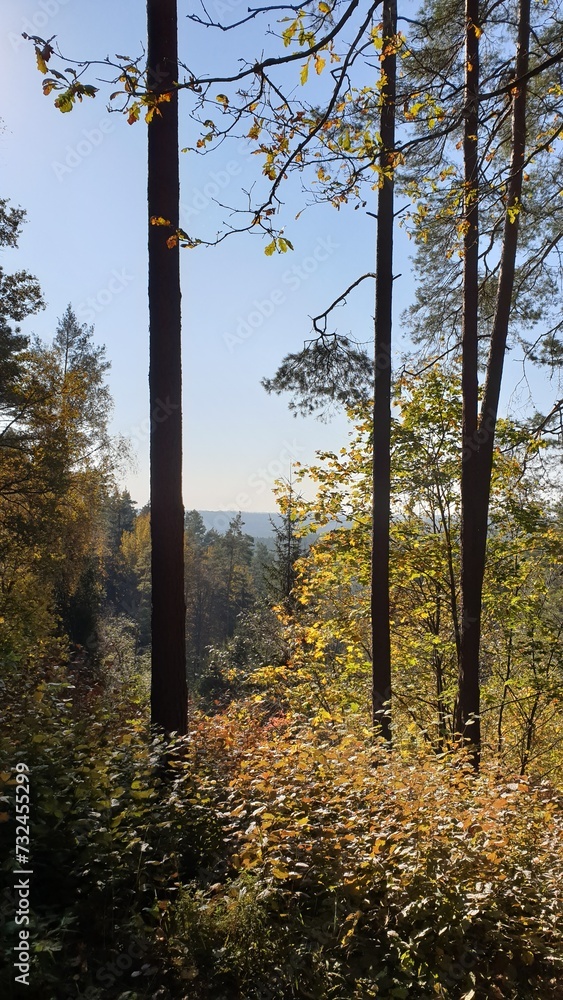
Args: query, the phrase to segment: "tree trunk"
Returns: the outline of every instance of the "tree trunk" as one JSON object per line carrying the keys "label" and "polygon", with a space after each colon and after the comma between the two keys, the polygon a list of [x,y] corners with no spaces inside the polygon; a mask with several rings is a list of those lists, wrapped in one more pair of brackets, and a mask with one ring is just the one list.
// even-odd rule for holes
{"label": "tree trunk", "polygon": [[509,635],[508,643],[506,671],[503,684],[503,689],[497,725],[497,754],[500,758],[504,744],[503,733],[503,721],[509,689],[509,683],[511,679],[512,661],[513,632],[511,628]]}
{"label": "tree trunk", "polygon": [[476,479],[477,475],[478,383],[479,202],[478,128],[479,124],[479,0],[466,0],[465,79],[465,114],[463,147],[464,159],[464,246],[462,336],[462,439],[463,443],[461,485],[461,624],[459,651],[459,688],[456,726],[457,732],[470,741],[478,758],[480,739],[479,704],[479,649],[481,602],[480,569],[485,541],[478,532]]}
{"label": "tree trunk", "polygon": [[372,682],[373,724],[387,741],[391,743],[391,721],[390,710],[391,688],[390,604],[389,597],[390,518],[391,384],[391,359],[394,207],[393,154],[395,142],[395,120],[397,0],[383,0],[383,44],[382,71],[386,80],[383,88],[380,130],[382,146],[380,166],[389,176],[383,176],[378,194],[376,268],[375,335],[375,379],[373,421],[373,506],[371,585]]}
{"label": "tree trunk", "polygon": [[[479,711],[479,655],[482,591],[485,568],[486,545],[495,431],[514,284],[521,195],[526,143],[526,82],[513,89],[512,149],[497,296],[484,390],[478,426],[473,439],[464,437],[463,469],[474,468],[474,475],[470,478],[466,472],[465,491],[462,495],[463,518],[466,522],[465,548],[462,540],[462,598],[463,620],[457,729],[470,740],[475,749],[475,760],[478,764],[480,733],[478,718],[474,723],[472,716]],[[524,77],[529,70],[530,0],[520,0],[518,15],[518,37],[515,70],[516,79]]]}
{"label": "tree trunk", "polygon": [[175,231],[179,225],[178,98],[174,85],[178,79],[176,0],[147,0],[148,44],[148,86],[154,93],[172,92],[171,100],[161,103],[148,126],[148,162],[150,363],[149,384],[151,425],[150,448],[151,533],[152,553],[152,659],[151,722],[166,732],[185,733],[187,728],[187,695],[185,641],[184,555],[183,549],[184,515],[182,494],[181,328],[179,246],[169,249],[166,242],[171,230],[149,223],[154,216],[168,219]]}

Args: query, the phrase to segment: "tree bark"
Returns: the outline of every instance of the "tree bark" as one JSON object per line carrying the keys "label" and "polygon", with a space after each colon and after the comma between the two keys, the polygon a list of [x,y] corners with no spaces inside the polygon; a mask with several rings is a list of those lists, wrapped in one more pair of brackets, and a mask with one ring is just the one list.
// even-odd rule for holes
{"label": "tree bark", "polygon": [[152,561],[152,639],[151,722],[166,732],[185,733],[187,728],[187,695],[185,639],[184,554],[184,512],[182,494],[181,324],[181,307],[179,247],[169,249],[166,242],[170,229],[150,224],[153,217],[168,219],[175,231],[179,225],[178,99],[177,11],[176,0],[147,0],[148,46],[148,87],[156,94],[171,93],[171,99],[160,104],[148,126],[148,214],[150,358],[149,387],[151,427],[150,446],[150,489]]}
{"label": "tree bark", "polygon": [[393,182],[395,133],[396,61],[397,0],[383,0],[383,43],[382,72],[386,79],[383,87],[380,129],[382,146],[380,165],[384,172],[378,194],[376,264],[375,341],[373,429],[373,478],[371,596],[372,678],[372,701],[373,723],[386,741],[391,742],[391,662],[389,585],[391,476],[390,471],[391,433],[391,351],[393,272],[394,186]]}
{"label": "tree bark", "polygon": [[478,756],[480,741],[479,640],[480,636],[481,588],[479,581],[481,555],[486,540],[478,532],[476,483],[478,456],[475,446],[478,426],[478,370],[479,212],[478,138],[479,120],[479,0],[466,0],[465,77],[465,114],[463,148],[464,158],[464,243],[462,337],[462,435],[461,508],[461,620],[459,651],[459,685],[456,726],[457,732],[470,741]]}
{"label": "tree bark", "polygon": [[[480,733],[478,721],[473,722],[472,715],[479,712],[479,651],[481,624],[481,605],[486,553],[486,545],[495,431],[514,285],[518,239],[519,216],[526,145],[526,107],[527,85],[524,81],[512,92],[512,147],[501,258],[496,302],[483,397],[478,424],[473,440],[464,437],[464,469],[474,468],[474,476],[466,478],[465,492],[462,496],[466,526],[465,551],[462,543],[462,598],[463,620],[457,729],[470,740],[475,749],[475,759],[478,764]],[[515,70],[515,78],[526,77],[529,63],[530,0],[520,0],[518,11],[518,37]],[[465,577],[463,567],[465,557]]]}

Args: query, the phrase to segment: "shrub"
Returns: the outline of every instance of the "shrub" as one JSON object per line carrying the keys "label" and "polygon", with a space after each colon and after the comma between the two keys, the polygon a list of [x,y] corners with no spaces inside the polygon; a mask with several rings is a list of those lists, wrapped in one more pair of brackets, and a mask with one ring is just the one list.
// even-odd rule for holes
{"label": "shrub", "polygon": [[[237,729],[233,713],[201,724],[196,735],[204,744],[209,736],[213,757],[236,767],[223,813],[231,870],[228,877],[203,890],[197,886],[184,888],[172,910],[172,937],[203,997],[287,998],[442,997],[449,1000],[465,997],[523,998],[553,996],[562,965],[563,866],[561,797],[547,784],[535,784],[486,766],[478,777],[463,758],[397,751],[393,758],[355,734],[290,726],[281,720],[269,725],[260,742],[249,747],[249,720]],[[244,939],[249,953],[241,958]]]}
{"label": "shrub", "polygon": [[[190,737],[167,747],[151,737],[147,721],[146,689],[141,678],[122,683],[85,663],[72,669],[53,663],[25,674],[5,669],[3,709],[9,713],[0,738],[7,769],[1,775],[4,816],[0,829],[5,882],[13,885],[13,768],[19,759],[29,766],[32,791],[32,850],[33,970],[29,1000],[177,998],[195,1000],[366,1000],[370,997],[457,1000],[512,1000],[558,996],[563,959],[563,815],[561,794],[549,784],[504,773],[491,761],[476,776],[462,755],[434,754],[409,732],[391,755],[354,721],[313,725],[295,716],[266,714],[258,701],[234,704],[210,717],[192,711]],[[12,901],[0,905],[5,925],[3,996],[14,996],[13,950],[15,929]]]}

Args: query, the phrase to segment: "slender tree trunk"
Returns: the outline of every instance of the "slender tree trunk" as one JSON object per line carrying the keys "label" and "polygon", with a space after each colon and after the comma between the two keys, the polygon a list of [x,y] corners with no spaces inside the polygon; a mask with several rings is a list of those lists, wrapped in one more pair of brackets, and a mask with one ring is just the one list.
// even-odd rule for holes
{"label": "slender tree trunk", "polygon": [[541,696],[538,691],[535,696],[531,712],[528,718],[526,728],[526,732],[523,738],[524,747],[521,759],[520,775],[523,776],[526,772],[528,765],[535,733],[535,718],[539,705]]}
{"label": "slender tree trunk", "polygon": [[390,698],[391,694],[390,604],[389,597],[390,518],[391,384],[391,359],[394,207],[393,154],[395,142],[395,121],[397,4],[395,0],[383,0],[383,46],[382,71],[386,79],[383,87],[380,130],[382,146],[380,165],[389,176],[383,176],[378,195],[376,264],[375,339],[375,384],[373,418],[373,511],[371,584],[372,678],[373,722],[387,741],[391,741]]}
{"label": "slender tree trunk", "polygon": [[152,663],[151,722],[167,732],[185,733],[187,728],[187,700],[185,636],[184,556],[183,548],[184,516],[182,494],[181,328],[181,302],[178,246],[168,249],[166,241],[170,231],[163,227],[149,224],[152,217],[166,218],[176,230],[179,224],[178,95],[174,88],[178,75],[176,0],[147,0],[149,88],[157,93],[172,92],[171,100],[160,104],[148,127],[148,165],[150,361],[149,384],[151,426],[150,449],[152,576]]}
{"label": "slender tree trunk", "polygon": [[440,514],[440,519],[446,542],[447,561],[448,565],[449,595],[449,601],[454,632],[457,660],[459,662],[461,643],[461,631],[458,610],[458,601],[456,589],[456,576],[454,568],[454,562],[451,529],[448,515],[444,504],[441,497],[439,481],[437,475],[435,479],[437,501]]}
{"label": "slender tree trunk", "polygon": [[[444,700],[444,683],[443,660],[442,655],[436,647],[433,651],[433,660],[435,673],[436,689],[436,699],[438,727],[438,747],[439,751],[443,751],[446,743],[447,731],[446,716],[447,718],[446,708]],[[435,599],[436,605],[436,613],[431,627],[431,631],[437,638],[440,634],[441,618],[441,599],[439,590],[437,590]]]}
{"label": "slender tree trunk", "polygon": [[464,244],[462,342],[462,430],[463,452],[461,479],[461,622],[459,650],[459,687],[456,726],[458,732],[471,741],[478,756],[480,741],[479,702],[479,646],[481,603],[481,588],[479,584],[481,553],[485,540],[479,536],[476,505],[477,501],[475,485],[478,456],[475,446],[478,426],[478,362],[479,220],[478,134],[479,122],[479,0],[466,0],[465,79],[465,115],[463,149],[464,157]]}
{"label": "slender tree trunk", "polygon": [[[462,480],[462,517],[466,522],[465,547],[462,533],[462,595],[463,623],[457,729],[470,740],[475,749],[475,760],[478,764],[480,733],[478,720],[471,718],[479,712],[479,654],[482,592],[485,567],[486,545],[495,431],[514,285],[521,196],[526,143],[526,82],[513,89],[512,148],[497,296],[483,398],[477,428],[473,439],[464,436],[464,454],[463,469],[475,468],[473,477],[466,475],[465,493]],[[530,0],[520,0],[518,12],[518,36],[515,72],[516,79],[523,77],[529,69]]]}
{"label": "slender tree trunk", "polygon": [[497,725],[497,753],[500,758],[502,752],[504,743],[503,734],[503,724],[504,714],[507,702],[507,698],[509,687],[509,682],[511,678],[512,662],[513,632],[510,629],[508,644],[506,671],[503,685],[503,689]]}
{"label": "slender tree trunk", "polygon": [[292,475],[292,468],[290,464],[287,518],[288,518],[286,568],[285,599],[289,602],[291,593],[293,586],[293,567],[292,558],[293,536],[293,524],[292,520],[293,506]]}
{"label": "slender tree trunk", "polygon": [[433,656],[436,682],[436,692],[437,702],[436,702],[438,722],[438,748],[441,753],[445,748],[447,736],[447,712],[444,700],[444,690],[443,663],[441,654],[435,651]]}

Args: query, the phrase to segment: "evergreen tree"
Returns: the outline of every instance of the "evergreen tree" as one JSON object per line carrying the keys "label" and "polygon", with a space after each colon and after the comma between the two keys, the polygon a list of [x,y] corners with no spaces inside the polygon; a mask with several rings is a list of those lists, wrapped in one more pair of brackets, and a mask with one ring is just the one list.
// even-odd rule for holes
{"label": "evergreen tree", "polygon": [[70,307],[58,325],[52,346],[36,340],[20,355],[10,392],[13,405],[13,424],[9,435],[3,435],[0,468],[0,615],[9,622],[11,648],[30,649],[35,637],[54,633],[58,619],[60,630],[76,643],[96,647],[96,624],[103,594],[102,571],[104,545],[102,509],[113,486],[114,456],[107,427],[111,401],[105,379],[108,366],[103,349],[92,344],[92,330],[79,326]]}
{"label": "evergreen tree", "polygon": [[281,517],[281,523],[277,524],[270,518],[275,537],[275,549],[273,557],[264,569],[266,588],[269,599],[276,604],[282,604],[288,609],[293,605],[292,596],[293,589],[296,579],[296,561],[303,555],[303,543],[301,537],[296,532],[298,521],[293,502],[293,492],[289,482],[289,488],[283,503],[283,511]]}
{"label": "evergreen tree", "polygon": [[104,574],[105,594],[106,602],[114,612],[132,615],[132,609],[127,598],[127,572],[123,557],[122,546],[123,535],[133,531],[137,515],[134,503],[128,491],[114,490],[108,497],[104,505],[103,517],[105,540]]}
{"label": "evergreen tree", "polygon": [[[14,436],[14,426],[11,420],[17,412],[17,397],[13,394],[21,371],[22,353],[30,341],[21,331],[21,324],[25,318],[45,307],[38,281],[24,269],[8,275],[0,265],[0,420],[0,447],[5,447]],[[0,248],[17,248],[22,225],[26,214],[24,210],[10,207],[7,199],[0,199]]]}

